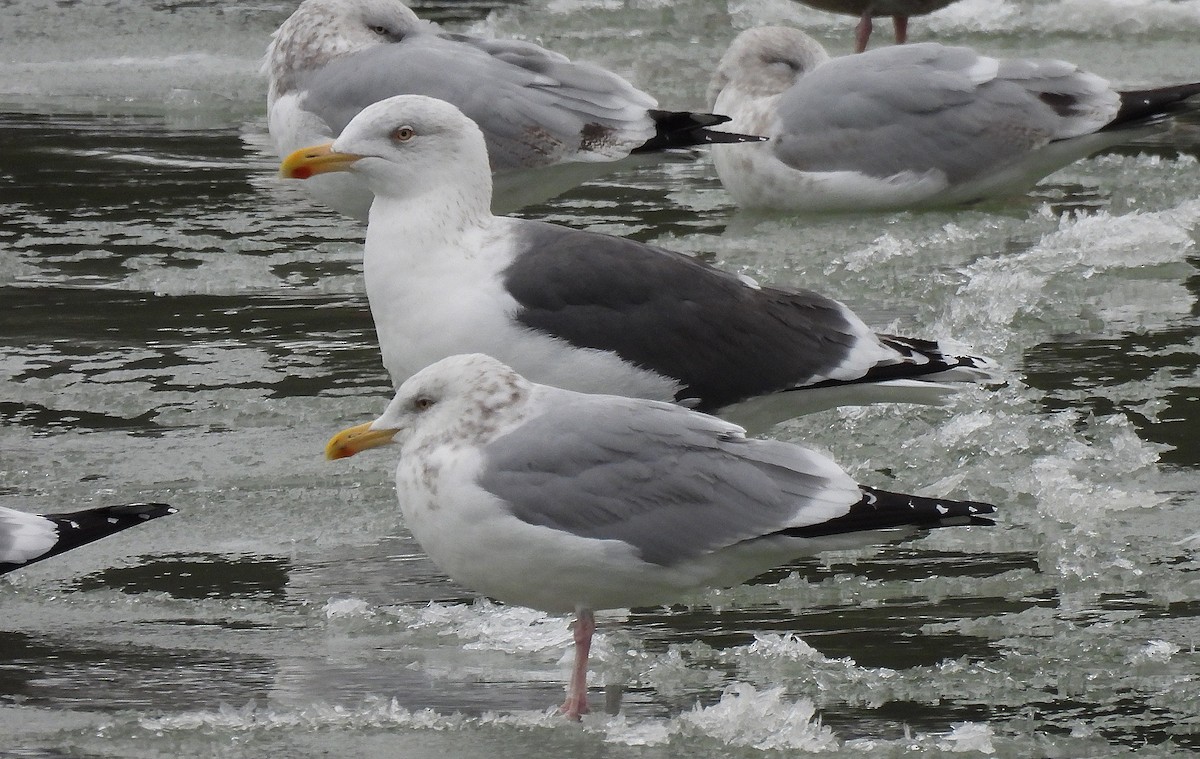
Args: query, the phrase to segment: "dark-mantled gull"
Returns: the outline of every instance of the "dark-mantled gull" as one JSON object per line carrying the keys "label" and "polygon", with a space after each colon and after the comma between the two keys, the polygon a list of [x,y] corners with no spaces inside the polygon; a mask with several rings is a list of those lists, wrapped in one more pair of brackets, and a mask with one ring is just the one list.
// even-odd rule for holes
{"label": "dark-mantled gull", "polygon": [[153,519],[175,513],[177,509],[161,503],[135,503],[86,509],[74,512],[40,515],[0,507],[0,575],[100,539]]}
{"label": "dark-mantled gull", "polygon": [[574,719],[587,711],[586,669],[596,610],[665,604],[701,588],[733,586],[800,556],[831,549],[877,544],[916,528],[991,524],[992,504],[899,494],[859,485],[828,457],[796,444],[747,437],[739,426],[668,403],[574,392],[530,382],[492,357],[477,354],[448,357],[407,379],[380,418],[334,435],[325,451],[332,459],[393,442],[400,446],[395,488],[406,525],[435,564],[462,585],[501,601],[556,613],[574,613],[575,663],[563,711]]}
{"label": "dark-mantled gull", "polygon": [[742,207],[810,211],[859,211],[959,205],[1024,193],[1045,176],[1082,157],[1159,129],[1171,114],[1195,105],[1186,99],[1200,92],[1200,83],[1120,93],[1104,79],[1063,61],[989,58],[968,48],[926,43],[885,48],[831,60],[819,43],[798,29],[765,26],[740,33],[723,57],[709,87],[715,110],[734,117],[724,128],[768,135],[770,141],[754,145],[713,147],[713,159],[723,184]]}
{"label": "dark-mantled gull", "polygon": [[747,277],[727,273],[688,256],[631,240],[534,221],[493,216],[489,209],[491,188],[483,137],[477,127],[450,103],[419,96],[398,96],[364,109],[334,143],[299,151],[283,162],[282,175],[293,177],[348,170],[363,176],[376,195],[367,232],[364,263],[366,287],[385,365],[396,385],[431,362],[461,352],[489,352],[534,380],[586,392],[602,392],[675,401],[705,411],[721,411],[757,429],[817,407],[888,400],[937,403],[951,388],[943,382],[988,380],[989,360],[956,353],[934,341],[874,334],[847,306],[813,292],[761,286]]}
{"label": "dark-mantled gull", "polygon": [[[497,211],[502,212],[546,199],[617,167],[617,162],[670,149],[744,138],[705,128],[728,120],[711,114],[660,111],[655,99],[617,75],[593,64],[577,62],[528,42],[449,33],[422,19],[398,0],[305,0],[274,34],[263,65],[269,77],[268,126],[280,158],[303,146],[336,137],[363,107],[398,94],[422,94],[452,102],[479,124],[485,135],[497,184]],[[322,202],[346,214],[366,220],[371,193],[355,177],[323,177],[306,188]]]}
{"label": "dark-mantled gull", "polygon": [[907,40],[908,20],[910,16],[926,15],[949,5],[957,0],[796,0],[802,4],[820,10],[859,17],[860,21],[856,29],[856,52],[862,52],[867,48],[873,27],[873,17],[892,16],[895,38],[897,44],[904,44]]}

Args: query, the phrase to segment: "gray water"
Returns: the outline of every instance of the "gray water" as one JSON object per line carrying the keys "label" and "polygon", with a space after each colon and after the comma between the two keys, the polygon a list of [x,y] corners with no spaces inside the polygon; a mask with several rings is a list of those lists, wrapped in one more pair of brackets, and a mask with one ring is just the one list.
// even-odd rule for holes
{"label": "gray water", "polygon": [[[13,0],[0,5],[0,504],[34,512],[139,500],[167,500],[181,513],[10,575],[0,585],[0,752],[20,756],[566,756],[947,755],[973,751],[1008,756],[1186,755],[1200,749],[1200,441],[1199,124],[1193,119],[1160,138],[1068,167],[1021,202],[958,212],[802,218],[748,216],[734,209],[706,160],[646,168],[587,186],[526,214],[656,242],[778,284],[813,287],[847,302],[880,329],[960,339],[1006,366],[1005,387],[965,391],[944,409],[899,406],[831,411],[793,421],[772,434],[825,449],[863,482],[919,492],[956,493],[1001,504],[1001,523],[792,565],[738,589],[700,593],[670,608],[603,614],[593,670],[593,716],[574,726],[548,711],[561,700],[570,638],[565,619],[479,600],[430,565],[403,526],[392,494],[388,453],[330,464],[320,454],[330,433],[378,414],[389,394],[361,284],[359,228],[315,206],[277,176],[266,146],[260,55],[292,2]],[[784,0],[549,0],[445,2],[416,6],[447,25],[523,37],[621,71],[672,107],[701,107],[710,67],[739,27],[788,20],[813,32],[837,54],[849,51],[853,20],[807,10]],[[964,42],[1000,55],[1057,54],[1128,86],[1200,79],[1200,0],[965,0],[912,26],[913,38]],[[622,710],[603,713],[606,692]]]}

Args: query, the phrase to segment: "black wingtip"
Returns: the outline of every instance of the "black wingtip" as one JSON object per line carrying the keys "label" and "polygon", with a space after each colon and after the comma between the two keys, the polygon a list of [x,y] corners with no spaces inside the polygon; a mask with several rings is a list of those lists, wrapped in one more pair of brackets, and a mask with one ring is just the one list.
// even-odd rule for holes
{"label": "black wingtip", "polygon": [[653,152],[677,148],[685,148],[708,144],[757,142],[766,141],[766,137],[713,130],[708,128],[730,121],[730,117],[716,114],[679,111],[650,110],[650,115],[655,121],[656,135],[632,152],[638,153]]}
{"label": "black wingtip", "polygon": [[46,559],[143,523],[150,520],[177,513],[178,509],[164,503],[154,502],[140,502],[87,509],[73,512],[40,515],[55,524],[58,539],[48,550],[23,562],[0,562],[0,574]]}
{"label": "black wingtip", "polygon": [[985,502],[930,498],[860,486],[863,497],[842,516],[819,524],[785,530],[787,534],[802,537],[817,537],[863,531],[905,527],[914,527],[926,529],[960,526],[993,526],[995,522],[983,515],[996,513],[996,506]]}
{"label": "black wingtip", "polygon": [[1158,123],[1176,114],[1192,110],[1200,109],[1200,101],[1190,100],[1200,94],[1200,82],[1134,91],[1119,92],[1121,103],[1117,116],[1102,129],[1109,130],[1142,126]]}
{"label": "black wingtip", "polygon": [[116,517],[117,516],[147,520],[178,513],[178,509],[167,504],[156,502],[125,504],[100,508]]}
{"label": "black wingtip", "polygon": [[982,356],[952,353],[945,350],[939,342],[933,340],[884,334],[876,335],[884,345],[896,351],[903,359],[892,363],[880,363],[855,380],[830,380],[800,387],[800,389],[871,383],[928,377],[936,381],[942,381],[941,377],[931,376],[959,370],[968,370],[957,379],[997,385],[1001,380],[992,373],[999,367],[990,359]]}

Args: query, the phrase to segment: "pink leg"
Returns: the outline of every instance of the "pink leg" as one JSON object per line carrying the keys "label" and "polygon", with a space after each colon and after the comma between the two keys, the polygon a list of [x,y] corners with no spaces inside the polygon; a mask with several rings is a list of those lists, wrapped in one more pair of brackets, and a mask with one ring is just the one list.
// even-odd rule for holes
{"label": "pink leg", "polygon": [[856,28],[856,47],[855,52],[860,53],[866,50],[872,31],[873,25],[870,11],[868,8],[862,15],[859,23]]}
{"label": "pink leg", "polygon": [[905,44],[907,40],[908,16],[904,15],[894,15],[893,22],[895,34],[895,39],[897,44]]}
{"label": "pink leg", "polygon": [[586,684],[588,660],[592,638],[595,630],[594,613],[589,609],[578,609],[576,619],[572,624],[575,649],[573,670],[566,700],[559,710],[569,719],[578,720],[589,711],[588,706]]}

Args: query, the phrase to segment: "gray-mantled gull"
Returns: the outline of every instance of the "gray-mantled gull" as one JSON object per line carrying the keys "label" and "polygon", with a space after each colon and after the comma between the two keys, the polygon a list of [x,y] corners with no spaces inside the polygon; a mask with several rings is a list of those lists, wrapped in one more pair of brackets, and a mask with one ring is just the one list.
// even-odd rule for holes
{"label": "gray-mantled gull", "polygon": [[913,528],[991,524],[992,504],[898,494],[861,486],[824,455],[788,442],[747,438],[741,427],[672,404],[613,396],[583,394],[531,383],[495,359],[479,354],[446,358],[407,379],[379,419],[337,433],[325,450],[330,459],[393,442],[400,446],[395,488],[406,525],[435,564],[462,585],[502,601],[555,613],[574,613],[575,663],[563,712],[574,719],[587,711],[586,668],[596,610],[665,604],[700,588],[733,586],[797,557],[831,549],[877,544]]}
{"label": "gray-mantled gull", "polygon": [[1186,99],[1200,92],[1200,83],[1133,92],[1118,92],[1105,80],[1064,61],[990,58],[967,48],[928,43],[890,47],[830,60],[821,45],[797,28],[761,27],[740,33],[723,57],[709,87],[714,109],[734,117],[724,128],[768,135],[770,141],[755,145],[713,147],[713,159],[723,184],[742,207],[808,211],[858,211],[959,205],[1023,193],[1048,174],[1094,152],[1159,129],[1172,113],[1194,106]]}
{"label": "gray-mantled gull", "polygon": [[176,509],[162,503],[137,503],[88,509],[66,513],[38,515],[0,507],[0,575],[105,537],[152,519],[176,513]]}
{"label": "gray-mantled gull", "polygon": [[[479,124],[487,139],[492,168],[496,175],[498,213],[549,198],[589,179],[613,171],[619,162],[670,149],[743,138],[705,128],[728,120],[711,114],[660,111],[654,98],[600,66],[576,62],[531,43],[450,33],[422,20],[398,0],[305,0],[274,34],[263,66],[269,77],[268,126],[280,158],[301,147],[336,137],[361,108],[396,94],[422,94],[452,102]],[[354,176],[322,177],[306,187],[320,202],[365,221],[371,194]]]}
{"label": "gray-mantled gull", "polygon": [[908,17],[918,15],[925,15],[944,8],[957,0],[796,0],[802,4],[820,10],[859,17],[860,21],[856,29],[856,52],[863,52],[867,47],[872,31],[873,17],[892,16],[896,43],[903,44],[907,41]]}
{"label": "gray-mantled gull", "polygon": [[489,352],[534,380],[578,390],[671,400],[705,411],[721,411],[757,429],[818,407],[885,400],[936,403],[951,389],[942,382],[990,380],[988,360],[955,353],[933,341],[875,334],[843,304],[810,291],[760,286],[749,278],[727,273],[688,256],[631,240],[534,221],[494,216],[490,211],[490,178],[483,138],[475,124],[449,103],[420,96],[397,96],[363,110],[334,143],[298,151],[282,165],[283,176],[304,178],[317,173],[348,170],[362,175],[375,193],[365,245],[364,270],[367,290],[385,365],[396,385],[429,363],[456,353]]}

